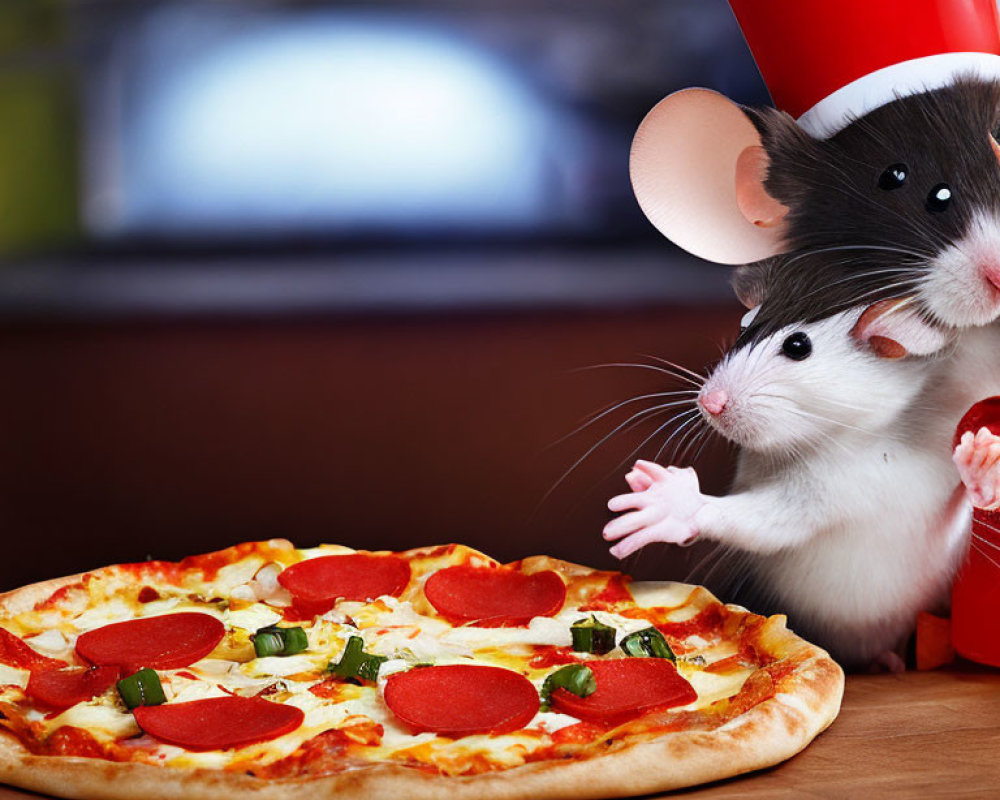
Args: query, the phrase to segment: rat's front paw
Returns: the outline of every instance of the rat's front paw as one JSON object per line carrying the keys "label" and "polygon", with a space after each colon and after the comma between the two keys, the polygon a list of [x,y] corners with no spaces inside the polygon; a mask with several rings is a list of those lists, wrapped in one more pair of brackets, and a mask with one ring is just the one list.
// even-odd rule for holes
{"label": "rat's front paw", "polygon": [[964,433],[953,454],[953,459],[974,506],[981,509],[994,510],[1000,507],[1000,438],[984,427],[974,434],[970,431]]}
{"label": "rat's front paw", "polygon": [[632,488],[647,487],[631,494],[616,496],[608,504],[609,509],[616,512],[632,510],[608,523],[602,533],[607,540],[622,539],[610,551],[615,557],[622,558],[653,542],[684,544],[691,543],[698,533],[694,515],[705,505],[705,498],[700,492],[696,471],[692,469],[663,468],[651,462],[638,461],[634,470],[641,478],[628,481]]}
{"label": "rat's front paw", "polygon": [[897,675],[902,674],[906,672],[906,664],[902,657],[897,653],[893,651],[885,651],[876,656],[869,666],[869,673],[889,673]]}

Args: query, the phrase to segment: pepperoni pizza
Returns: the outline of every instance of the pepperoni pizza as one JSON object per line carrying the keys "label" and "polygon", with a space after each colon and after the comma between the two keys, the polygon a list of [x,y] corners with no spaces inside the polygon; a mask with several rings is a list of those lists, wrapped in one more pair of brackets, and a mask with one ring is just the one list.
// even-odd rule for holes
{"label": "pepperoni pizza", "polygon": [[334,545],[302,550],[279,540],[246,544],[181,561],[119,565],[27,587],[0,596],[0,781],[68,798],[218,798],[246,791],[258,798],[324,797],[351,798],[590,798],[644,794],[722,778],[781,762],[804,747],[837,716],[843,685],[843,672],[825,653],[787,631],[783,617],[764,618],[721,603],[702,588],[674,583],[634,583],[620,573],[598,571],[541,556],[504,566],[470,548],[454,545],[399,552],[358,552]]}

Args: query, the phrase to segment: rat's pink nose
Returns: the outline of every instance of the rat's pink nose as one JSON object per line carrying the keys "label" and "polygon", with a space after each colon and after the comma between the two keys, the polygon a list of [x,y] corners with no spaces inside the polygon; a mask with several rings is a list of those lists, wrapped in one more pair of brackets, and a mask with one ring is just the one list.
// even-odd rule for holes
{"label": "rat's pink nose", "polygon": [[725,410],[728,400],[728,396],[726,392],[722,390],[713,390],[703,394],[699,397],[699,401],[703,408],[713,416],[717,416]]}
{"label": "rat's pink nose", "polygon": [[1000,290],[1000,261],[993,259],[989,259],[980,261],[979,266],[981,272],[984,278],[995,288]]}

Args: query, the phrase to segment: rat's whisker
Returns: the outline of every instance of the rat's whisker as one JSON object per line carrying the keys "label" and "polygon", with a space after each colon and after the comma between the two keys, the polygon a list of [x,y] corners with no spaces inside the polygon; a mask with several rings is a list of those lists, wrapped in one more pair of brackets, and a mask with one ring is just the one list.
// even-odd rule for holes
{"label": "rat's whisker", "polygon": [[692,385],[700,387],[700,383],[686,377],[667,370],[662,367],[648,364],[624,362],[609,363],[599,364],[577,368],[569,371],[573,373],[611,368],[630,368],[650,370],[676,379],[683,380]]}
{"label": "rat's whisker", "polygon": [[694,450],[698,443],[704,440],[710,430],[706,424],[697,425],[693,428],[694,434],[688,442],[683,445],[683,449],[681,449],[681,444],[678,444],[677,451],[677,455],[675,459],[675,463],[682,463],[686,461],[690,452]]}
{"label": "rat's whisker", "polygon": [[[669,411],[679,405],[688,405],[691,401],[677,401],[672,403],[662,404],[636,412],[593,445],[565,471],[539,501],[539,505],[543,504],[552,494],[561,485],[578,469],[580,465],[598,449],[617,434],[623,432],[637,424],[645,418]],[[682,414],[691,414],[691,410]]]}
{"label": "rat's whisker", "polygon": [[701,442],[691,459],[691,464],[697,464],[704,450],[711,440],[712,429],[707,425],[702,429]]}
{"label": "rat's whisker", "polygon": [[694,583],[703,584],[704,580],[697,580],[697,572],[709,561],[714,557],[720,554],[726,547],[724,543],[716,543],[712,549],[703,557],[697,563],[694,567],[689,570],[684,579],[684,583]]}
{"label": "rat's whisker", "polygon": [[[687,430],[676,443],[676,447],[680,447],[681,443],[686,439],[691,432],[697,430],[697,422],[700,418],[700,413],[695,409],[684,423],[674,430],[668,438],[662,443],[653,460],[658,462],[669,445],[681,432]],[[690,428],[691,424],[695,424],[695,428]],[[653,433],[654,438],[659,431]],[[648,442],[653,436],[646,440]]]}
{"label": "rat's whisker", "polygon": [[[604,480],[617,473],[630,464],[648,443],[656,437],[659,433],[667,428],[671,425],[684,419],[693,413],[698,414],[697,410],[692,409],[691,411],[684,412],[677,414],[669,420],[658,427],[653,433],[648,436],[621,461],[615,468],[605,475]],[[689,424],[692,420],[688,419],[671,434],[667,441],[668,442]]]}
{"label": "rat's whisker", "polygon": [[664,397],[687,396],[693,398],[680,402],[694,402],[693,397],[698,394],[693,390],[683,390],[679,391],[651,393],[631,398],[608,407],[598,412],[593,416],[587,419],[578,427],[549,445],[546,449],[550,448],[562,443],[585,430],[597,422],[625,406],[644,400]]}
{"label": "rat's whisker", "polygon": [[645,357],[679,371],[693,378],[699,382],[699,385],[704,382],[705,376],[687,368],[666,359],[648,354],[641,354]]}
{"label": "rat's whisker", "polygon": [[780,410],[787,411],[805,417],[822,421],[871,436],[885,436],[901,442],[901,437],[884,432],[873,431],[819,414],[806,411],[797,406],[792,398],[779,394],[759,392],[753,392],[754,397],[772,398],[786,401],[789,405],[780,407]]}

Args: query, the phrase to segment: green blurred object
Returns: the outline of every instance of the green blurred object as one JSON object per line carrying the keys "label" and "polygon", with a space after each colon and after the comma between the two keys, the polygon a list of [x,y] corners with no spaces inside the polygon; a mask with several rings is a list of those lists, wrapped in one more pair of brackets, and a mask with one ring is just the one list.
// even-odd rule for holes
{"label": "green blurred object", "polygon": [[22,252],[54,249],[80,238],[79,202],[78,123],[72,60],[68,53],[67,0],[7,0],[0,4],[0,255],[10,255]]}

